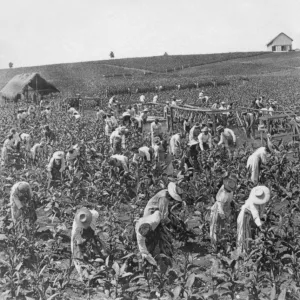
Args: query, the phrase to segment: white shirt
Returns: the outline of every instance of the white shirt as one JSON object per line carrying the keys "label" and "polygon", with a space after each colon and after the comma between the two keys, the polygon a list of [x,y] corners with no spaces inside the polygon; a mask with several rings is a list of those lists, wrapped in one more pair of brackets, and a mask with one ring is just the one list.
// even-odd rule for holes
{"label": "white shirt", "polygon": [[158,97],[158,95],[155,95],[153,98],[153,103],[157,103]]}
{"label": "white shirt", "polygon": [[232,137],[234,143],[236,143],[236,137],[233,130],[229,129],[230,128],[226,128],[225,127],[224,132],[221,133],[220,141],[219,141],[218,145],[220,145],[224,143],[225,144],[227,143],[227,139],[231,137]]}
{"label": "white shirt", "polygon": [[211,135],[209,132],[206,136],[205,134],[201,132],[198,136],[199,145],[201,150],[203,151],[204,149],[203,145],[204,143],[208,144],[210,149],[212,148],[212,140]]}
{"label": "white shirt", "polygon": [[162,125],[160,124],[162,123],[157,123],[157,124],[154,122],[152,122],[151,125],[151,132],[154,134],[160,134]]}
{"label": "white shirt", "polygon": [[145,102],[145,96],[143,95],[140,96],[140,101],[143,102]]}
{"label": "white shirt", "polygon": [[123,166],[123,167],[125,171],[126,172],[130,171],[128,169],[127,163],[128,165],[128,159],[127,157],[123,155],[122,155],[117,154],[113,155],[110,157],[116,159],[119,166]]}
{"label": "white shirt", "polygon": [[30,141],[31,138],[29,134],[23,133],[21,135],[20,133],[20,138],[22,141],[26,141],[26,142]]}

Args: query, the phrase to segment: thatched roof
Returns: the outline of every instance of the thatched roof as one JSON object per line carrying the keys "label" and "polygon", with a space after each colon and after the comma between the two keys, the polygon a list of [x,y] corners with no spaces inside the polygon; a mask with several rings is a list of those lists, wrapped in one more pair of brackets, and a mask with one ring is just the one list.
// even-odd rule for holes
{"label": "thatched roof", "polygon": [[27,73],[25,74],[20,74],[13,77],[3,88],[0,92],[1,96],[5,98],[10,99],[14,99],[19,95],[21,94],[29,87],[34,90],[35,90],[41,94],[46,95],[50,93],[55,93],[60,91],[55,87],[55,86],[48,82],[37,73]]}

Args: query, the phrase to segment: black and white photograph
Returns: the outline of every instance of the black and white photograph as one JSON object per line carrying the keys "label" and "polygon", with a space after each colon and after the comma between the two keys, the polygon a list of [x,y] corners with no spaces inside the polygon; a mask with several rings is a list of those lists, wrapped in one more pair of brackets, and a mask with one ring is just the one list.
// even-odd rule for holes
{"label": "black and white photograph", "polygon": [[300,0],[188,0],[51,0],[1,0],[0,35],[0,300],[300,300]]}

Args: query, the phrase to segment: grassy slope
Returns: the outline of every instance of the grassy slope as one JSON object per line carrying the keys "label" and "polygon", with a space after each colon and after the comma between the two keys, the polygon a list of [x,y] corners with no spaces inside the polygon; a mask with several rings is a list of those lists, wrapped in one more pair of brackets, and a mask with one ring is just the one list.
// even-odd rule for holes
{"label": "grassy slope", "polygon": [[[149,57],[139,58],[118,59],[106,61],[96,61],[76,63],[51,65],[0,70],[0,89],[16,74],[30,72],[38,72],[47,79],[57,86],[61,91],[74,93],[81,92],[88,94],[100,93],[98,92],[108,86],[123,86],[142,85],[147,86],[156,84],[181,83],[202,78],[220,77],[236,75],[259,75],[277,72],[294,72],[299,75],[300,69],[300,53],[295,52],[278,54],[270,53],[264,53],[260,54],[251,52],[252,53],[235,53],[215,54]],[[145,76],[143,70],[152,70],[165,69],[171,66],[174,68],[181,65],[189,65],[192,67],[166,74],[156,73],[151,75]],[[133,78],[104,78],[103,75],[118,74],[125,74],[133,74]]]}

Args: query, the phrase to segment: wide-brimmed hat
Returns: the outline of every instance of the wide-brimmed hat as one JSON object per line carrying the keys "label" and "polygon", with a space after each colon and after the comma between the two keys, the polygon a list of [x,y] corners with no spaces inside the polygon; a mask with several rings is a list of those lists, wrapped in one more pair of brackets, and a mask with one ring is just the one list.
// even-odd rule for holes
{"label": "wide-brimmed hat", "polygon": [[226,104],[226,102],[222,101],[221,103],[222,105]]}
{"label": "wide-brimmed hat", "polygon": [[64,152],[62,151],[58,151],[54,153],[53,156],[54,159],[62,159],[64,156]]}
{"label": "wide-brimmed hat", "polygon": [[230,175],[223,180],[224,188],[229,191],[234,191],[236,189],[237,185],[237,176],[234,174],[232,174]]}
{"label": "wide-brimmed hat", "polygon": [[250,193],[249,200],[251,200],[253,204],[260,205],[266,204],[270,199],[270,191],[268,187],[264,186],[257,186],[253,188]]}
{"label": "wide-brimmed hat", "polygon": [[220,131],[224,129],[224,126],[220,125],[216,128],[216,131]]}
{"label": "wide-brimmed hat", "polygon": [[174,182],[170,182],[168,185],[168,192],[173,199],[177,201],[182,201],[181,197],[178,195],[177,188],[176,184]]}
{"label": "wide-brimmed hat", "polygon": [[80,208],[76,213],[75,217],[75,221],[78,227],[86,229],[91,225],[92,221],[92,214],[90,210],[84,207],[82,208]]}
{"label": "wide-brimmed hat", "polygon": [[208,132],[208,127],[206,126],[202,128],[201,132]]}
{"label": "wide-brimmed hat", "polygon": [[150,111],[146,108],[142,111],[144,112],[148,112]]}
{"label": "wide-brimmed hat", "polygon": [[126,116],[130,116],[130,113],[128,112],[124,112],[122,115],[123,117]]}
{"label": "wide-brimmed hat", "polygon": [[201,128],[200,123],[196,123],[195,126],[195,128],[200,128],[200,126]]}

